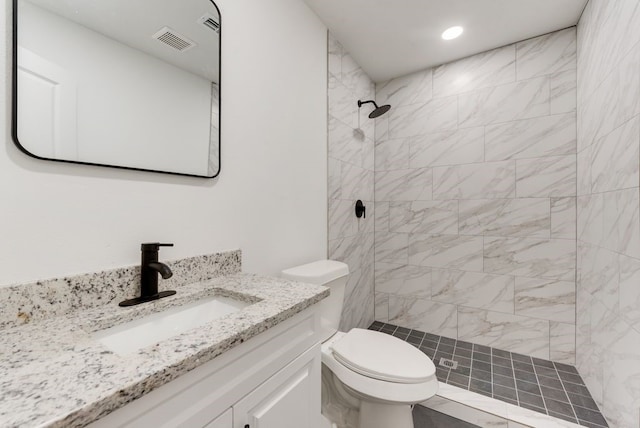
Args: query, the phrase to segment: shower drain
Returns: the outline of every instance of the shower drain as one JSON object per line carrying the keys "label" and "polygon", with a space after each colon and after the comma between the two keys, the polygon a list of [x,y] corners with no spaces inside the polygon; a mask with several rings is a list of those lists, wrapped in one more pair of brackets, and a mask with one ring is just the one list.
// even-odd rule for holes
{"label": "shower drain", "polygon": [[447,368],[455,370],[458,366],[458,362],[456,361],[444,358],[440,358],[439,365]]}

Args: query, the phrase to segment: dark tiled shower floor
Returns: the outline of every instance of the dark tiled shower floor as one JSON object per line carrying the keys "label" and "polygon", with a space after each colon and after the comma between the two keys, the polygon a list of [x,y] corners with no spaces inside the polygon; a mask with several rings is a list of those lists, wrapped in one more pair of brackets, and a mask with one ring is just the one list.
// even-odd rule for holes
{"label": "dark tiled shower floor", "polygon": [[422,406],[416,405],[413,410],[413,414],[414,428],[482,428],[480,426],[463,421]]}
{"label": "dark tiled shower floor", "polygon": [[[575,367],[563,364],[422,332],[376,321],[368,328],[395,336],[417,347],[432,359],[436,367],[436,374],[439,381],[525,408],[588,427],[598,428],[609,427]],[[441,358],[458,362],[457,369],[445,367],[440,365]]]}

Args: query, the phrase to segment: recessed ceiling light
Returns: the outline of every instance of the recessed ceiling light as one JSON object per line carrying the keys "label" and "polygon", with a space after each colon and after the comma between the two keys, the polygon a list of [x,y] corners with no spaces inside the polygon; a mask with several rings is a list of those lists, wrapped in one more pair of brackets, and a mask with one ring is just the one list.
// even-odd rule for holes
{"label": "recessed ceiling light", "polygon": [[450,28],[449,28],[442,33],[442,39],[446,40],[450,40],[454,39],[458,37],[462,34],[464,30],[463,27],[459,26],[454,26]]}

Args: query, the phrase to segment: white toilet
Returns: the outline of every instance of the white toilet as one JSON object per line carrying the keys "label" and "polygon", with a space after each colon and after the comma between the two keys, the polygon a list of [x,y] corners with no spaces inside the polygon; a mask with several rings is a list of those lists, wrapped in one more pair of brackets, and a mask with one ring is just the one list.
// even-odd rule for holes
{"label": "white toilet", "polygon": [[[438,386],[434,365],[430,358],[415,347],[395,337],[379,332],[355,328],[347,332],[338,332],[345,288],[349,272],[347,264],[329,260],[322,260],[282,271],[282,276],[287,279],[326,286],[331,290],[330,296],[321,302],[322,332],[322,361],[325,368],[331,372],[332,381],[336,383],[332,389],[346,395],[345,400],[358,406],[360,428],[413,428],[412,406],[428,399],[436,394]],[[323,396],[327,393],[323,385]]]}

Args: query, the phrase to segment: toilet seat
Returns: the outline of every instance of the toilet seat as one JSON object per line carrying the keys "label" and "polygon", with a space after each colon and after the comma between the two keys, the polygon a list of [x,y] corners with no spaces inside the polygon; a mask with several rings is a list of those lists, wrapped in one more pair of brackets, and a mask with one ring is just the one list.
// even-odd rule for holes
{"label": "toilet seat", "polygon": [[415,347],[395,337],[375,331],[354,328],[333,343],[333,356],[341,363],[350,369],[358,373],[371,378],[394,383],[411,384],[426,382],[435,375],[435,367],[431,359]]}
{"label": "toilet seat", "polygon": [[[378,379],[355,371],[345,365],[336,358],[333,348],[334,344],[343,338],[347,333],[339,332],[322,344],[322,362],[340,381],[354,392],[371,400],[401,404],[413,404],[423,402],[435,395],[438,389],[438,383],[435,373],[435,366],[433,370],[433,375],[423,381],[411,383],[401,383]],[[380,335],[385,333],[373,332]],[[432,366],[434,364],[429,360]]]}

